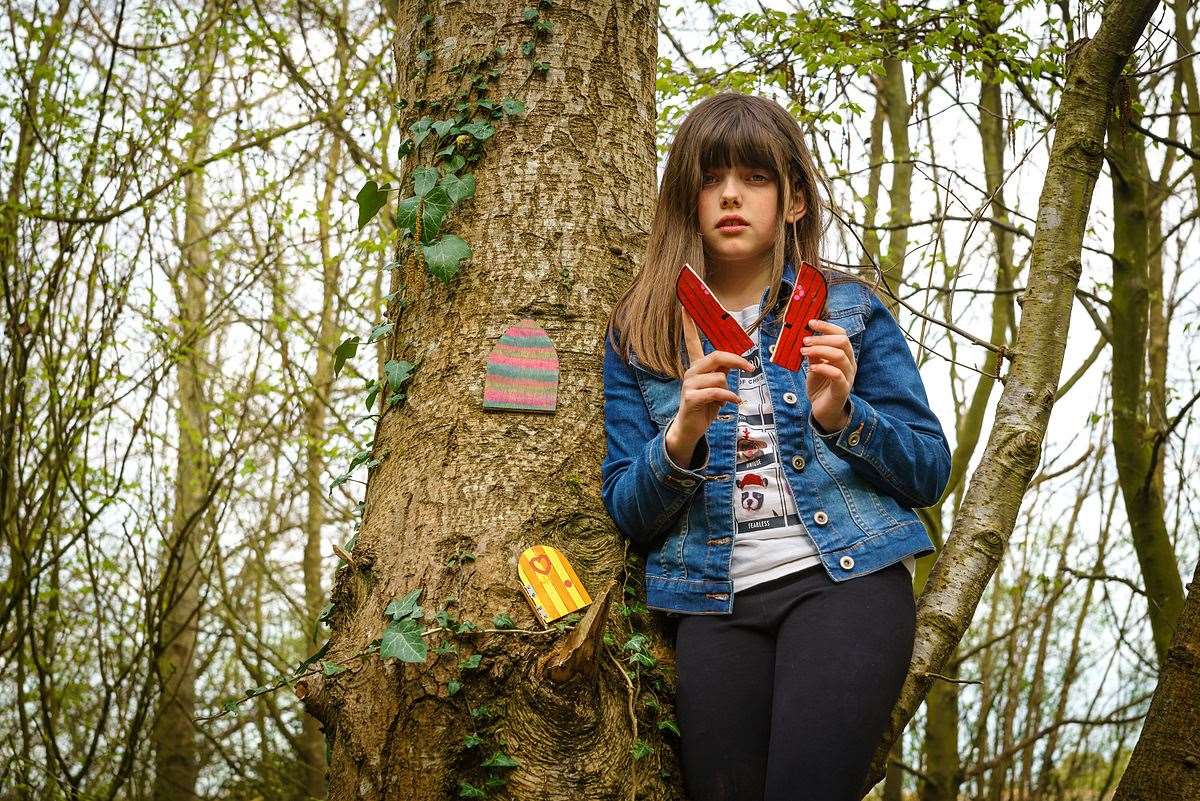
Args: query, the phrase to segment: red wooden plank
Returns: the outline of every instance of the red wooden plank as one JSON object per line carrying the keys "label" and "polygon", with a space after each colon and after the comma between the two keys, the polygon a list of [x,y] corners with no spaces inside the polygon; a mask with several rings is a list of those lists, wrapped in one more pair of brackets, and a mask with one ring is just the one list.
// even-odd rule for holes
{"label": "red wooden plank", "polygon": [[813,332],[808,327],[809,322],[822,316],[827,296],[827,287],[823,274],[807,262],[802,262],[794,288],[784,312],[782,329],[770,361],[790,370],[799,370],[802,358],[803,338]]}
{"label": "red wooden plank", "polygon": [[755,347],[753,342],[730,312],[725,309],[690,265],[683,264],[677,280],[677,297],[699,328],[715,349],[743,355]]}

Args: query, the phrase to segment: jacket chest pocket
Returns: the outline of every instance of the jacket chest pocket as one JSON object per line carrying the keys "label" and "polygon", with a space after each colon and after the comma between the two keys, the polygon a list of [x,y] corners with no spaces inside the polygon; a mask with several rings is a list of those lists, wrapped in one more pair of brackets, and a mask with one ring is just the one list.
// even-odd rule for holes
{"label": "jacket chest pocket", "polygon": [[865,329],[865,314],[857,310],[852,310],[839,314],[835,313],[829,317],[830,322],[843,328],[851,344],[856,363],[861,359],[861,347]]}
{"label": "jacket chest pocket", "polygon": [[634,364],[635,374],[644,400],[652,420],[664,429],[676,415],[680,401],[681,379],[664,379]]}

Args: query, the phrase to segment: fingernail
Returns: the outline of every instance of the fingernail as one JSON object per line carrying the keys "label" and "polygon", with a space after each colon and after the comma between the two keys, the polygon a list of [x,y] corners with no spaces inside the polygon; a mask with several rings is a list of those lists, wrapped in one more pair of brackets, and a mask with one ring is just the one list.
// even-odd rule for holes
{"label": "fingernail", "polygon": [[805,344],[810,344],[812,340],[812,337],[808,336],[807,336],[803,338],[804,345]]}

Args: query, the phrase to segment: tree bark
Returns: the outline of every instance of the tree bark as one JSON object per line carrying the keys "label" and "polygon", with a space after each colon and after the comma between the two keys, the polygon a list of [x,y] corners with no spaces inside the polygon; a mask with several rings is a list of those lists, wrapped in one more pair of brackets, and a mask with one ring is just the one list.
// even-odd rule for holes
{"label": "tree bark", "polygon": [[[623,550],[598,494],[597,467],[603,456],[602,333],[608,312],[640,259],[655,193],[656,6],[646,0],[634,2],[563,2],[540,12],[554,29],[538,40],[533,60],[549,62],[548,73],[532,72],[519,44],[533,38],[522,19],[523,1],[486,1],[434,7],[410,0],[394,8],[399,98],[408,102],[402,132],[421,115],[450,116],[416,101],[448,101],[461,85],[454,65],[505,48],[491,100],[513,96],[527,104],[524,114],[499,122],[475,171],[477,195],[453,213],[446,228],[468,241],[474,253],[447,286],[410,260],[404,265],[389,318],[395,322],[391,356],[417,365],[403,405],[384,413],[377,426],[362,525],[347,563],[335,575],[328,660],[350,668],[336,675],[311,677],[301,688],[306,706],[333,736],[329,781],[330,799],[457,798],[462,781],[478,788],[487,777],[483,761],[499,749],[518,764],[507,771],[505,797],[549,799],[675,797],[678,769],[664,730],[630,716],[656,707],[666,716],[673,689],[651,696],[647,667],[627,674],[606,647],[593,674],[583,670],[567,681],[552,679],[544,661],[566,635],[493,631],[493,617],[506,613],[521,631],[539,628],[520,590],[516,557],[531,544],[553,545],[566,555],[601,611],[604,589],[624,566]],[[555,344],[561,367],[556,412],[552,415],[481,412],[485,359],[504,331],[527,316],[544,328]],[[439,629],[432,610],[481,630],[453,637],[443,630],[428,635],[430,644],[458,648],[416,664],[361,654],[383,631],[388,602],[420,587],[423,631]],[[591,630],[625,643],[627,622],[615,616]],[[662,640],[652,617],[631,616],[657,654]],[[635,738],[647,744],[651,755],[634,759]],[[614,608],[624,600],[618,583]]]}
{"label": "tree bark", "polygon": [[1198,566],[1188,590],[1187,598],[1177,621],[1174,639],[1163,661],[1159,680],[1140,736],[1114,796],[1114,801],[1193,801],[1200,796],[1200,566]]}
{"label": "tree bark", "polygon": [[1028,484],[1036,469],[1061,370],[1074,295],[1081,271],[1081,248],[1092,192],[1101,165],[1105,127],[1113,103],[1112,88],[1157,4],[1157,0],[1115,0],[1107,5],[1096,37],[1076,49],[1069,61],[1066,85],[1056,120],[1056,131],[1040,200],[1028,281],[1013,359],[996,411],[994,424],[979,468],[972,477],[962,507],[918,604],[918,633],[909,675],[893,713],[889,734],[881,742],[863,794],[883,776],[887,752],[928,691],[933,674],[941,670],[969,624],[984,589],[1002,557]]}
{"label": "tree bark", "polygon": [[[1109,143],[1106,151],[1111,172],[1114,214],[1113,285],[1110,307],[1111,315],[1113,437],[1114,455],[1133,546],[1141,569],[1147,597],[1147,611],[1160,664],[1171,642],[1174,624],[1183,603],[1183,586],[1165,518],[1166,503],[1154,478],[1166,451],[1155,445],[1155,432],[1147,399],[1147,329],[1150,301],[1147,211],[1149,176],[1141,134],[1127,128],[1116,114],[1109,119]],[[1126,76],[1120,85],[1129,103],[1122,103],[1131,122],[1138,122],[1136,79]]]}
{"label": "tree bark", "polygon": [[[203,168],[185,176],[182,266],[174,283],[178,309],[180,356],[177,368],[177,417],[178,443],[174,509],[170,533],[162,551],[156,671],[160,699],[151,738],[155,757],[153,797],[157,801],[177,801],[195,798],[199,764],[193,716],[195,712],[197,667],[195,660],[201,610],[201,550],[209,535],[207,512],[212,463],[208,455],[208,405],[204,388],[210,371],[207,296],[211,267],[210,241],[206,227],[207,203]],[[199,56],[199,80],[191,111],[190,161],[197,164],[207,155],[211,116],[215,45],[212,31],[202,41]]]}

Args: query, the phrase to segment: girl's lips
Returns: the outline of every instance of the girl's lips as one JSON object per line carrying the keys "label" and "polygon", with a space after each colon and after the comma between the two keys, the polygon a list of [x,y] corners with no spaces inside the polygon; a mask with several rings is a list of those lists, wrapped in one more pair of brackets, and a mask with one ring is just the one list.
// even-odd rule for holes
{"label": "girl's lips", "polygon": [[738,233],[747,229],[751,226],[748,225],[736,224],[727,224],[719,227],[717,230],[725,233]]}

